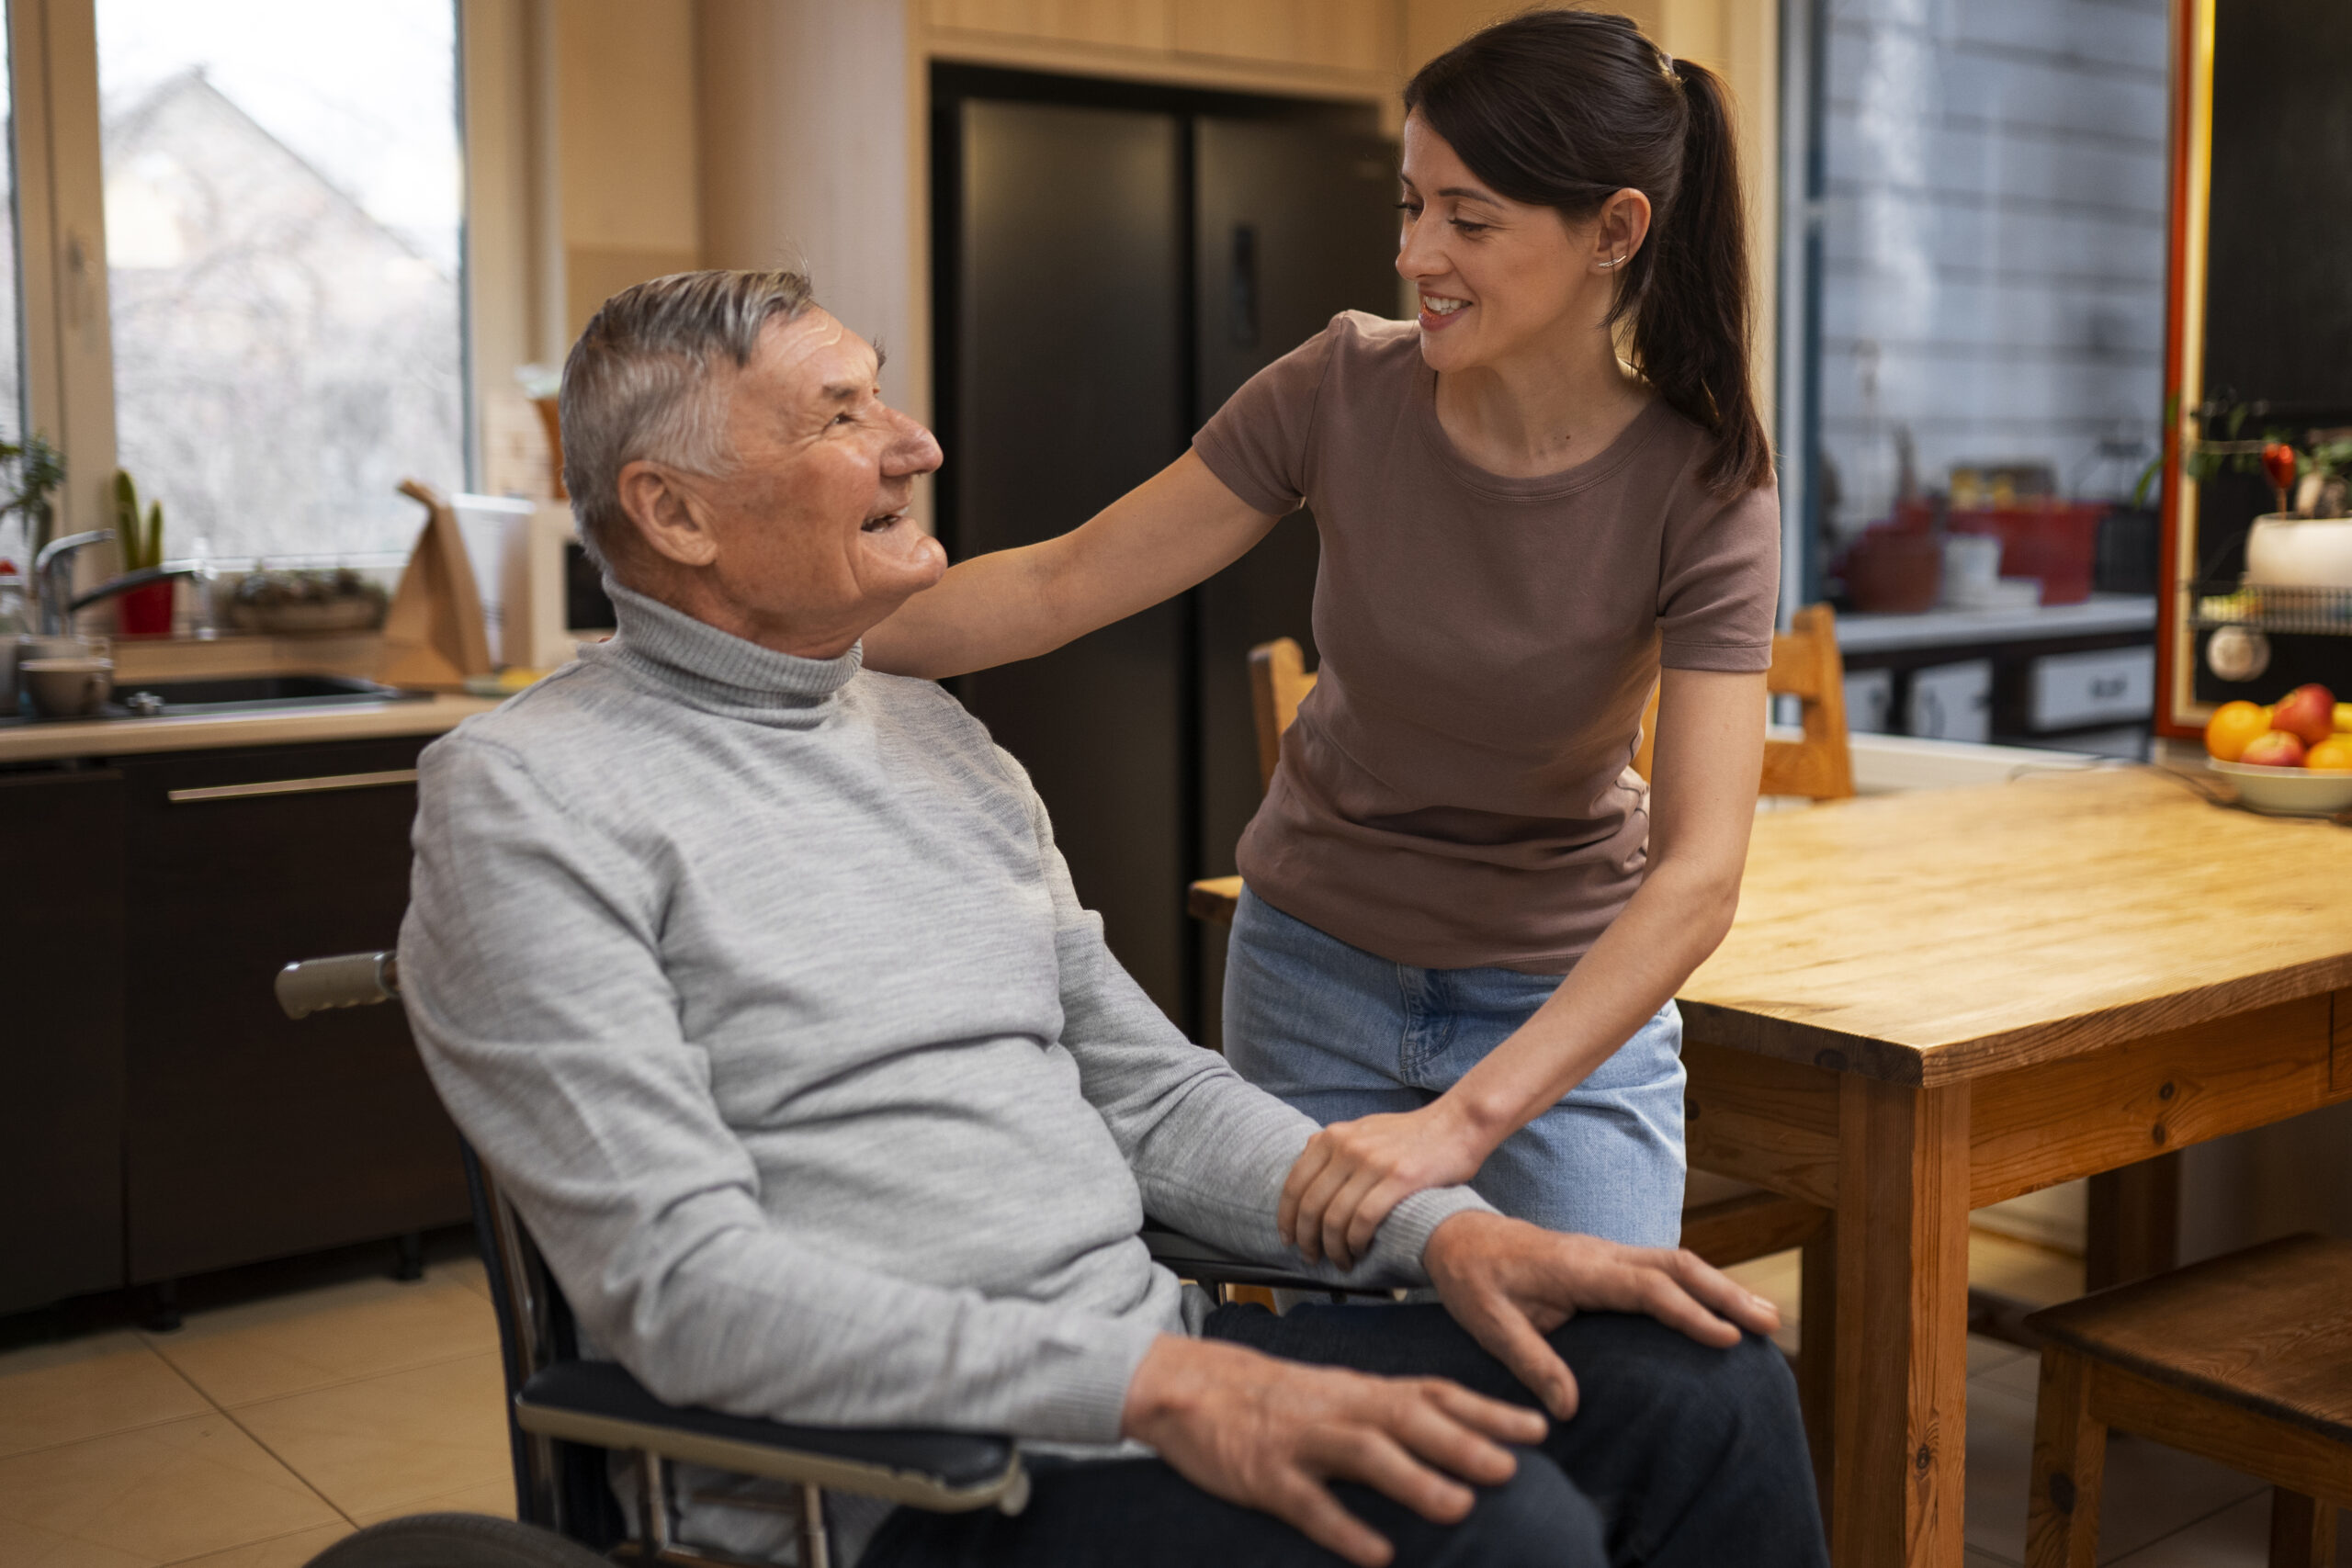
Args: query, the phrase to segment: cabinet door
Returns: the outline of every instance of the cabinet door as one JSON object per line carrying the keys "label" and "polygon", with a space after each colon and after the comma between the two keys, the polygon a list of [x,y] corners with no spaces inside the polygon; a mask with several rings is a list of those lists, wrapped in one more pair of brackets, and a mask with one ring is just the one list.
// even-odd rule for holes
{"label": "cabinet door", "polygon": [[469,1211],[454,1132],[426,1079],[400,1008],[381,1005],[287,1020],[273,998],[274,972],[292,959],[393,946],[407,901],[414,785],[406,776],[424,741],[413,739],[162,757],[126,763],[129,858],[126,1160],[130,1278],[137,1283],[462,1220]]}
{"label": "cabinet door", "polygon": [[122,1283],[122,775],[105,770],[0,775],[0,876],[11,893],[0,905],[0,967],[12,977],[0,1032],[0,1108],[5,1108],[6,1136],[0,1136],[0,1313]]}
{"label": "cabinet door", "polygon": [[[961,107],[954,455],[943,475],[959,557],[1028,544],[1069,530],[1174,459],[1185,447],[1182,125],[1173,114],[1042,104],[967,101]],[[1183,1020],[1188,920],[1183,913],[1187,605],[1172,601],[1106,626],[1051,654],[966,676],[961,699],[1029,772],[1049,811],[1079,896],[1102,915],[1109,946],[1160,1008]]]}

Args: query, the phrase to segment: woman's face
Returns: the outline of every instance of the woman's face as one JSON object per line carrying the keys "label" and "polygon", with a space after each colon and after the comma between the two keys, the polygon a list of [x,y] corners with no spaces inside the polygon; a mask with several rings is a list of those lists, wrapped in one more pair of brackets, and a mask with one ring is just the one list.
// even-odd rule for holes
{"label": "woman's face", "polygon": [[1556,208],[1520,204],[1492,191],[1472,174],[1452,146],[1416,115],[1408,116],[1403,129],[1403,210],[1396,270],[1419,289],[1421,346],[1426,361],[1441,373],[1496,366],[1528,355],[1555,355],[1574,337],[1604,331],[1613,297],[1613,275],[1646,234],[1648,201],[1638,191],[1619,191],[1592,220],[1574,224]]}

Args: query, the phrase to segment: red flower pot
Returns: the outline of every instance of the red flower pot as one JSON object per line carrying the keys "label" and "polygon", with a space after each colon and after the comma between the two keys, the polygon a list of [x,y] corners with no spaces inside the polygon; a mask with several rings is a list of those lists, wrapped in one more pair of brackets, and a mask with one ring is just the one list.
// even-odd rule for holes
{"label": "red flower pot", "polygon": [[123,636],[146,636],[169,635],[172,630],[176,581],[167,579],[124,592],[117,597],[119,629]]}

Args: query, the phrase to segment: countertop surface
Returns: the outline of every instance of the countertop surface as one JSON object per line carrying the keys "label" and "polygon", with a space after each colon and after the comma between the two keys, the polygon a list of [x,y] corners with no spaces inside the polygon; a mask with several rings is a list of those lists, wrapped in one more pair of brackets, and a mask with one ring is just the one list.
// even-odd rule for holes
{"label": "countertop surface", "polygon": [[233,714],[116,719],[23,721],[0,724],[0,766],[19,762],[444,733],[469,716],[495,708],[499,700],[442,694],[432,697]]}

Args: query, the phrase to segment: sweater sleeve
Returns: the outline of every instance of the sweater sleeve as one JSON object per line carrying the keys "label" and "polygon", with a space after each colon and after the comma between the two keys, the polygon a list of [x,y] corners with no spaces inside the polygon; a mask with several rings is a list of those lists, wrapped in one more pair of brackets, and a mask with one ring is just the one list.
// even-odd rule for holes
{"label": "sweater sleeve", "polygon": [[1283,1181],[1317,1125],[1310,1118],[1245,1081],[1216,1053],[1187,1041],[1107,950],[1100,917],[1080,903],[1043,806],[1016,761],[1001,753],[1009,773],[1027,798],[1054,906],[1066,1045],[1078,1064],[1084,1095],[1103,1118],[1137,1180],[1148,1217],[1244,1257],[1335,1282],[1380,1287],[1430,1283],[1420,1255],[1436,1227],[1457,1212],[1492,1209],[1466,1186],[1428,1190],[1403,1200],[1381,1226],[1371,1251],[1351,1271],[1306,1259],[1280,1238],[1275,1220]]}
{"label": "sweater sleeve", "polygon": [[514,753],[458,735],[429,749],[424,761],[411,908],[400,937],[406,1005],[425,1064],[458,1126],[497,1176],[541,1247],[589,1337],[667,1402],[815,1424],[934,1426],[1082,1443],[1115,1442],[1126,1386],[1158,1330],[1087,1310],[914,1283],[826,1257],[763,1210],[756,1166],[713,1100],[711,1059],[681,1032],[681,1001],[661,959],[663,894],[658,846],[619,843],[550,798]]}

